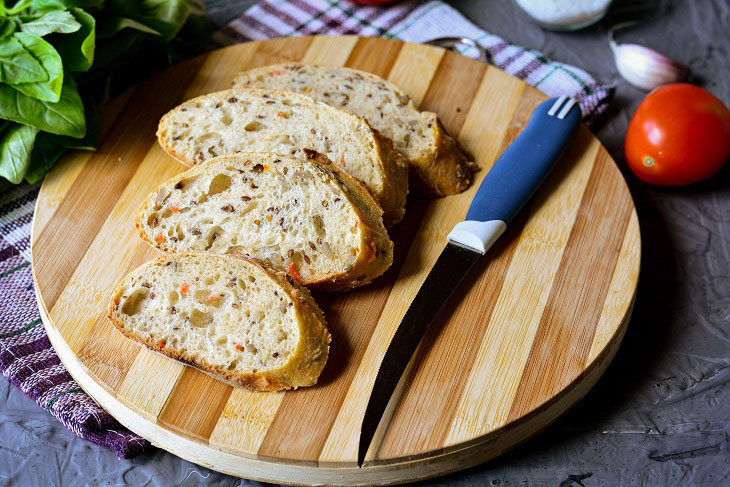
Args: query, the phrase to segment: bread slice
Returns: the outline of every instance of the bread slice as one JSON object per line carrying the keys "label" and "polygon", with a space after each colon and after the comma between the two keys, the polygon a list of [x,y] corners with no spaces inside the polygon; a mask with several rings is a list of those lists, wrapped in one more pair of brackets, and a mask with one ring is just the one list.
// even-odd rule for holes
{"label": "bread slice", "polygon": [[219,155],[241,152],[267,151],[294,155],[301,154],[303,149],[312,149],[324,154],[348,173],[362,182],[375,197],[384,211],[383,220],[388,227],[401,219],[406,208],[408,161],[394,149],[391,141],[370,127],[364,119],[315,101],[304,95],[279,91],[236,89],[213,93],[189,100],[171,111],[161,119],[157,133],[160,144],[170,154],[184,164],[191,166]]}
{"label": "bread slice", "polygon": [[305,286],[328,290],[342,290],[366,284],[384,272],[392,264],[393,246],[382,223],[380,207],[367,190],[353,178],[316,152],[305,150],[308,159],[270,153],[243,153],[217,157],[196,166],[168,180],[151,193],[141,205],[136,218],[136,225],[142,238],[164,253],[203,252],[239,255],[259,260],[276,269],[291,273]]}
{"label": "bread slice", "polygon": [[325,326],[325,318],[307,290],[283,273],[277,273],[249,260],[206,254],[182,254],[163,257],[140,266],[124,278],[113,292],[108,310],[108,317],[123,334],[153,350],[193,366],[235,387],[242,387],[256,391],[272,391],[314,385],[327,360],[330,336]]}
{"label": "bread slice", "polygon": [[294,63],[289,63],[256,68],[239,74],[233,84],[234,88],[264,88],[304,93],[316,100],[366,118],[372,126],[393,140],[394,146],[410,161],[411,177],[411,193],[421,197],[432,197],[460,193],[469,187],[476,165],[456,141],[447,134],[435,113],[419,110],[405,93],[393,84],[371,73],[343,67]]}

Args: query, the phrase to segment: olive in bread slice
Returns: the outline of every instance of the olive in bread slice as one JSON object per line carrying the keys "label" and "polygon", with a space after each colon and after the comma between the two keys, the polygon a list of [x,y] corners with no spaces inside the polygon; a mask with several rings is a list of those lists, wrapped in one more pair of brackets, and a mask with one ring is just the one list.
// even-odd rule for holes
{"label": "olive in bread slice", "polygon": [[201,252],[239,256],[257,259],[276,269],[288,272],[308,287],[326,290],[343,290],[366,284],[387,270],[393,260],[393,246],[383,225],[380,208],[368,191],[353,178],[316,152],[305,150],[306,158],[268,153],[243,153],[217,157],[183,172],[162,184],[147,197],[137,213],[136,224],[142,238],[164,253]]}
{"label": "olive in bread slice", "polygon": [[327,360],[330,336],[326,328],[324,316],[306,289],[285,274],[268,269],[252,261],[208,254],[182,254],[162,257],[142,265],[127,275],[113,291],[108,310],[108,317],[123,334],[152,350],[195,367],[235,387],[259,391],[272,391],[314,385]]}
{"label": "olive in bread slice", "polygon": [[208,94],[189,100],[166,114],[160,121],[157,134],[160,143],[164,150],[184,164],[190,166],[204,162],[216,156],[241,152],[267,151],[293,155],[302,154],[303,149],[312,149],[324,154],[349,174],[362,182],[382,206],[384,223],[388,227],[400,220],[405,212],[405,202],[408,189],[408,162],[393,146],[392,141],[371,128],[364,119],[296,93],[266,90],[235,89]]}
{"label": "olive in bread slice", "polygon": [[449,136],[435,113],[427,111],[419,111],[409,96],[392,83],[374,74],[346,67],[293,63],[260,67],[240,73],[233,82],[233,88],[263,88],[292,91],[306,94],[316,100],[366,118],[370,125],[392,139],[396,149],[410,161],[411,193],[421,197],[434,197],[459,193],[470,187],[476,165],[456,140]]}

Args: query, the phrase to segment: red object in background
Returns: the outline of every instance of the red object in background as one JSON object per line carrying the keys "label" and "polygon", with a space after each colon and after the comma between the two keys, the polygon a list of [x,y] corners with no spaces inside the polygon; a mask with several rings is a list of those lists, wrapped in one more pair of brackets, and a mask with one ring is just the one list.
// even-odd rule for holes
{"label": "red object in background", "polygon": [[730,112],[723,102],[706,90],[687,83],[677,83],[662,86],[650,92],[641,103],[630,121],[625,140],[625,155],[630,168],[641,180],[654,184],[668,186],[686,185],[706,179],[718,172],[730,157]]}
{"label": "red object in background", "polygon": [[383,5],[393,3],[398,0],[352,0],[356,3],[368,5]]}

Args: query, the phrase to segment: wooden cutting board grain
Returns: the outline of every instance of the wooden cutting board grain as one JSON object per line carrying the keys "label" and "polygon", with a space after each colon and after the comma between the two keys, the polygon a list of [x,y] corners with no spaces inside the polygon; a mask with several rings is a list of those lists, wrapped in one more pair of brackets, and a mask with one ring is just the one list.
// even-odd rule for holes
{"label": "wooden cutting board grain", "polygon": [[[617,167],[595,137],[582,126],[569,154],[492,250],[476,266],[423,339],[388,408],[362,470],[355,466],[360,424],[375,376],[387,345],[413,297],[444,246],[447,233],[464,215],[479,183],[501,151],[520,133],[543,94],[496,68],[438,48],[377,38],[314,36],[253,42],[222,49],[163,71],[116,99],[104,112],[105,131],[99,151],[72,153],[57,165],[41,187],[32,232],[33,269],[39,305],[48,334],[59,355],[79,384],[124,424],[166,450],[211,468],[247,478],[294,484],[372,485],[410,481],[464,468],[490,459],[541,430],[582,397],[601,375],[618,348],[630,314],[638,278],[640,254],[639,226],[631,197]],[[113,285],[130,270],[158,254],[136,236],[132,218],[141,200],[159,183],[185,169],[162,151],[154,135],[159,116],[182,101],[200,94],[228,88],[237,71],[277,62],[298,60],[350,66],[384,76],[407,92],[422,108],[438,112],[445,126],[475,157],[481,169],[472,188],[463,194],[430,201],[409,201],[405,219],[390,231],[397,252],[392,269],[369,286],[349,293],[317,296],[333,337],[330,358],[317,386],[281,393],[255,393],[234,389],[175,361],[141,348],[117,332],[104,316]]]}

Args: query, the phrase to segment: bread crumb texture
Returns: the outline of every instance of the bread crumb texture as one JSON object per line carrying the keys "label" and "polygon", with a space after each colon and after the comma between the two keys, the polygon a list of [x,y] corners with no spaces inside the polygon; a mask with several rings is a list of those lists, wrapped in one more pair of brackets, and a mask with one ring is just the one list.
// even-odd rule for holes
{"label": "bread crumb texture", "polygon": [[210,94],[191,99],[171,111],[161,119],[157,133],[161,146],[174,157],[186,165],[200,164],[216,156],[246,152],[264,151],[292,155],[303,155],[304,149],[311,149],[323,154],[364,185],[372,193],[383,209],[386,226],[402,219],[408,187],[408,161],[392,147],[392,143],[370,127],[364,119],[299,94],[282,91],[235,89]]}
{"label": "bread crumb texture", "polygon": [[386,270],[392,262],[393,246],[383,225],[380,207],[359,183],[318,154],[310,151],[307,158],[269,153],[247,153],[218,157],[174,177],[157,188],[142,204],[137,216],[137,226],[143,238],[165,253],[202,252],[253,258],[296,277],[303,285],[332,290],[350,288],[366,284]]}
{"label": "bread crumb texture", "polygon": [[325,327],[324,316],[306,290],[282,274],[277,274],[253,262],[224,256],[201,254],[182,254],[158,259],[143,265],[126,276],[114,291],[109,307],[109,317],[121,332],[151,349],[196,367],[236,387],[245,387],[252,390],[277,390],[314,384],[326,362],[330,337]]}
{"label": "bread crumb texture", "polygon": [[305,94],[316,100],[366,118],[370,125],[392,140],[396,149],[408,159],[411,166],[412,190],[417,196],[430,197],[459,193],[469,187],[476,165],[472,159],[454,139],[447,134],[435,113],[419,110],[407,94],[385,79],[367,72],[345,67],[295,63],[288,63],[260,67],[240,73],[233,82],[233,88],[262,88],[291,91]]}

